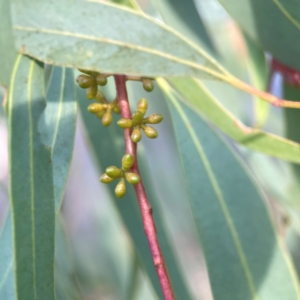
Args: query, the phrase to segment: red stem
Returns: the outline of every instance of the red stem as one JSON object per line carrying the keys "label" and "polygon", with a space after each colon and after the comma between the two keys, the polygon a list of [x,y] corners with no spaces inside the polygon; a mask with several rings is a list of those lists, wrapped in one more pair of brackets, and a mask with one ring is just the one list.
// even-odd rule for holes
{"label": "red stem", "polygon": [[[156,234],[156,228],[152,214],[152,209],[148,200],[142,180],[134,186],[139,205],[141,211],[145,235],[147,237],[151,252],[153,261],[165,300],[174,300],[175,298],[163,256]],[[132,118],[131,112],[128,100],[126,85],[126,75],[114,75],[117,92],[117,96],[121,112],[121,116],[124,118]],[[130,135],[131,135],[131,129],[124,129],[124,135],[126,152],[132,155],[134,159],[134,163],[131,170],[141,177],[139,170],[136,151],[137,147],[136,143],[132,142]]]}

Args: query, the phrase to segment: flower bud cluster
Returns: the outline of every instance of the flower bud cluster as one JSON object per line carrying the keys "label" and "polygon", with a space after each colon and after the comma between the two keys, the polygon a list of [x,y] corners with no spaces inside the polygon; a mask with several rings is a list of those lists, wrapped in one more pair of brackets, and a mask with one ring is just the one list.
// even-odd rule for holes
{"label": "flower bud cluster", "polygon": [[158,137],[157,130],[152,127],[145,124],[158,124],[163,120],[163,116],[159,114],[152,114],[146,118],[144,117],[148,108],[148,104],[147,99],[143,98],[139,100],[137,107],[137,111],[133,112],[132,119],[122,118],[116,123],[123,129],[128,128],[133,128],[131,135],[131,140],[136,143],[140,141],[142,137],[142,129],[146,136],[153,139]]}
{"label": "flower bud cluster", "polygon": [[103,183],[109,183],[113,181],[119,177],[119,181],[115,189],[115,193],[118,198],[122,198],[125,195],[126,191],[126,186],[125,179],[131,184],[135,185],[136,184],[140,182],[140,178],[138,174],[131,172],[129,172],[132,166],[133,166],[134,160],[133,156],[130,154],[125,154],[122,159],[122,167],[121,169],[114,166],[109,166],[111,167],[106,168],[106,172],[101,176],[100,181]]}
{"label": "flower bud cluster", "polygon": [[117,99],[109,103],[106,98],[102,92],[98,89],[98,85],[103,86],[107,85],[107,80],[106,75],[101,74],[97,72],[95,72],[79,69],[81,72],[85,73],[78,76],[76,80],[80,87],[86,89],[86,95],[89,100],[95,99],[98,103],[93,103],[88,106],[88,111],[92,113],[92,114],[96,114],[98,118],[102,119],[103,126],[109,126],[112,122],[113,117],[112,112],[117,113],[115,114],[120,114],[120,108]]}

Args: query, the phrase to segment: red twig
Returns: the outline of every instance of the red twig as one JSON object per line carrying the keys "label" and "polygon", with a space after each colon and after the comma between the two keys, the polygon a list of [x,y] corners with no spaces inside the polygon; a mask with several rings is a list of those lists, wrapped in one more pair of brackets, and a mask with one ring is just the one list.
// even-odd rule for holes
{"label": "red twig", "polygon": [[[153,261],[160,283],[165,300],[174,300],[175,298],[163,256],[156,234],[156,228],[152,214],[152,209],[148,200],[143,183],[141,178],[140,182],[134,186],[142,216],[144,231],[148,239]],[[122,118],[132,118],[128,98],[126,86],[126,75],[114,75],[117,92],[117,96],[121,112]],[[132,167],[132,171],[141,177],[138,166],[136,150],[137,145],[130,139],[131,129],[124,129],[124,134],[126,153],[131,154],[134,158],[134,163]]]}

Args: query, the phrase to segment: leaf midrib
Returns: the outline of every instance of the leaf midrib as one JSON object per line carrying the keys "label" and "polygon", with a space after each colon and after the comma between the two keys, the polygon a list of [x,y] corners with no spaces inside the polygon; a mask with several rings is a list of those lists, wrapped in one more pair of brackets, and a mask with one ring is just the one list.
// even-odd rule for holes
{"label": "leaf midrib", "polygon": [[35,256],[36,252],[35,245],[35,191],[34,187],[35,183],[34,176],[34,152],[33,148],[34,138],[34,132],[33,134],[34,129],[32,111],[32,91],[33,77],[35,62],[33,59],[30,63],[28,78],[28,89],[27,94],[28,108],[29,130],[29,151],[30,159],[29,157],[30,167],[30,179],[31,201],[31,215],[32,225],[31,223],[32,229],[32,240],[33,244],[32,245],[33,273],[34,287],[33,285],[34,291],[34,296],[37,300],[36,281],[36,269]]}
{"label": "leaf midrib", "polygon": [[273,2],[285,17],[299,30],[300,30],[300,23],[298,23],[298,21],[294,19],[291,15],[285,8],[282,3],[278,0],[272,0]]}
{"label": "leaf midrib", "polygon": [[[224,74],[218,73],[218,72],[206,67],[194,62],[169,54],[163,52],[155,49],[151,49],[146,47],[134,44],[127,43],[116,40],[105,38],[91,36],[83,34],[66,31],[61,31],[52,29],[40,28],[28,27],[18,26],[14,26],[13,29],[15,30],[31,32],[38,33],[51,34],[55,35],[66,36],[93,41],[101,43],[115,45],[147,53],[165,58],[176,63],[176,62],[190,67],[204,72],[214,77],[223,81],[228,82],[228,78],[232,77],[228,73]],[[55,63],[52,61],[47,61],[50,63]],[[23,53],[26,53],[26,47]],[[29,52],[28,55],[33,56]],[[209,59],[208,61],[212,63]],[[72,65],[68,67],[73,67]]]}

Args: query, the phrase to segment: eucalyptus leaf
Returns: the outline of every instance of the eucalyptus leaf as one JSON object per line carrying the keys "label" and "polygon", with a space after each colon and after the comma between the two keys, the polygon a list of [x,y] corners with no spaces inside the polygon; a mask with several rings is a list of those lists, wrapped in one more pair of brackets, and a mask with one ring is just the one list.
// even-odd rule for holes
{"label": "eucalyptus leaf", "polygon": [[66,0],[42,1],[32,0],[25,2],[18,0],[12,0],[12,12],[16,45],[17,50],[48,63],[72,67],[77,67],[111,73],[122,73],[154,77],[159,76],[177,76],[214,77],[222,79],[230,78],[228,73],[212,58],[200,48],[187,40],[172,29],[151,18],[140,12],[136,12],[127,8],[96,0],[90,1]]}
{"label": "eucalyptus leaf", "polygon": [[11,20],[10,9],[10,0],[0,0],[0,18],[1,22],[0,39],[0,85],[4,85],[4,86],[8,87],[12,70],[17,53],[16,53],[15,49],[13,33]]}
{"label": "eucalyptus leaf", "polygon": [[37,299],[54,300],[54,232],[55,226],[54,193],[51,157],[51,149],[42,143],[38,129],[38,122],[46,105],[45,100],[43,74],[43,68],[41,64],[25,56],[19,55],[14,66],[11,80],[9,102],[9,142],[10,164],[10,201],[12,214],[14,249],[16,299],[32,300]]}
{"label": "eucalyptus leaf", "polygon": [[74,259],[70,243],[67,234],[65,230],[63,221],[62,216],[58,213],[56,220],[55,245],[55,282],[56,300],[78,300],[82,299],[82,297],[76,276],[76,272],[74,263]]}
{"label": "eucalyptus leaf", "polygon": [[[268,69],[265,54],[262,49],[255,44],[251,38],[250,39],[245,33],[244,36],[248,51],[247,60],[246,59],[248,71],[250,76],[250,79],[255,87],[260,90],[266,90],[268,83]],[[255,118],[254,123],[256,127],[262,127],[265,123],[268,117],[269,112],[270,104],[259,98],[255,96],[255,101],[254,105],[255,107],[254,114]]]}
{"label": "eucalyptus leaf", "polygon": [[300,64],[299,60],[300,52],[300,1],[269,0],[246,0],[242,1],[238,0],[219,0],[219,1],[244,30],[246,32],[265,50],[272,53],[277,59],[291,67],[296,68],[300,71]]}
{"label": "eucalyptus leaf", "polygon": [[293,263],[297,272],[299,278],[300,274],[300,256],[299,252],[300,242],[300,238],[299,233],[298,233],[292,228],[288,228],[287,231],[285,239],[287,247],[293,260]]}
{"label": "eucalyptus leaf", "polygon": [[203,81],[186,78],[174,78],[168,80],[176,88],[181,95],[180,99],[197,111],[202,113],[214,124],[231,138],[237,142],[253,150],[257,151],[295,163],[300,163],[300,145],[295,142],[260,130],[255,128],[249,128],[243,124],[236,118],[220,103],[213,96],[205,86]]}
{"label": "eucalyptus leaf", "polygon": [[202,244],[208,270],[212,290],[215,300],[267,299],[300,299],[298,279],[292,266],[290,259],[283,249],[272,220],[266,207],[261,193],[238,158],[234,154],[229,147],[210,127],[201,117],[187,106],[178,102],[172,90],[165,89],[173,119],[187,184],[194,217]]}
{"label": "eucalyptus leaf", "polygon": [[16,300],[14,271],[13,246],[12,225],[11,213],[9,212],[6,218],[4,225],[0,234],[0,275],[1,273],[0,280],[0,299],[11,300]]}
{"label": "eucalyptus leaf", "polygon": [[73,149],[76,126],[77,108],[73,71],[74,70],[58,67],[53,67],[51,71],[46,97],[47,106],[39,122],[39,129],[43,143],[50,146],[52,151],[51,154],[52,158],[54,189],[56,212],[60,207],[71,162]]}
{"label": "eucalyptus leaf", "polygon": [[[298,110],[290,109],[284,109],[285,131],[285,137],[295,142],[300,143],[299,124],[300,126],[300,113]],[[299,206],[300,202],[300,186],[299,182],[300,178],[300,166],[297,164],[291,164],[292,173],[293,175],[293,179],[291,183],[289,191],[290,193],[290,198],[292,199],[293,203]],[[300,97],[300,91],[298,87],[294,87],[284,83],[283,90],[284,96],[288,96],[291,100],[298,101]],[[298,218],[299,220],[299,215]]]}
{"label": "eucalyptus leaf", "polygon": [[187,0],[183,1],[179,0],[154,0],[154,6],[155,6],[165,22],[165,23],[169,25],[185,36],[197,43],[201,46],[208,50],[211,54],[216,55],[217,53],[212,41],[204,24],[198,12],[195,4],[193,0]]}
{"label": "eucalyptus leaf", "polygon": [[167,233],[164,222],[163,223],[164,217],[163,212],[160,205],[160,202],[163,201],[155,191],[154,187],[153,182],[150,177],[150,170],[145,161],[145,154],[143,148],[139,144],[139,161],[141,173],[147,192],[148,197],[151,201],[153,212],[154,219],[157,229],[157,234],[167,267],[174,290],[177,299],[192,299],[190,292],[188,288],[186,280],[183,275],[183,273],[179,266],[179,262],[177,260],[173,249],[170,243],[170,237]]}

